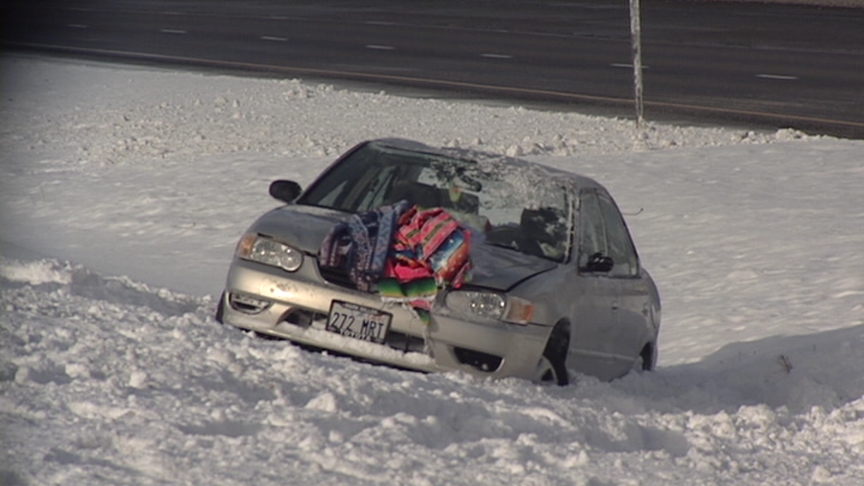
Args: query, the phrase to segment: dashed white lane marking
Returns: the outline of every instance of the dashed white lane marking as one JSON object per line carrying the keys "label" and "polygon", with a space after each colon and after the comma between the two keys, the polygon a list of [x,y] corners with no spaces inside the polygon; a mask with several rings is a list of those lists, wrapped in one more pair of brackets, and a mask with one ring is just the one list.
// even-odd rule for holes
{"label": "dashed white lane marking", "polygon": [[88,25],[80,24],[68,24],[67,26],[71,28],[81,29],[85,29],[90,27]]}
{"label": "dashed white lane marking", "polygon": [[[613,63],[609,65],[617,68],[626,68],[631,69],[634,67],[633,64],[629,63]],[[642,65],[642,69],[648,69],[648,65]]]}
{"label": "dashed white lane marking", "polygon": [[796,76],[781,75],[769,74],[757,74],[756,77],[765,79],[786,80],[795,80],[800,79]]}
{"label": "dashed white lane marking", "polygon": [[286,42],[288,39],[284,37],[270,36],[261,36],[260,38],[261,40],[279,42]]}
{"label": "dashed white lane marking", "polygon": [[391,46],[379,45],[366,45],[365,47],[369,49],[382,50],[395,50],[395,47]]}
{"label": "dashed white lane marking", "polygon": [[396,25],[395,23],[386,21],[366,21],[365,24],[369,25],[373,25],[390,26]]}
{"label": "dashed white lane marking", "polygon": [[180,35],[187,34],[187,30],[171,29],[161,29],[161,32],[169,34],[175,34]]}
{"label": "dashed white lane marking", "polygon": [[514,57],[512,55],[498,54],[488,53],[484,53],[480,56],[485,58],[500,59],[510,59]]}

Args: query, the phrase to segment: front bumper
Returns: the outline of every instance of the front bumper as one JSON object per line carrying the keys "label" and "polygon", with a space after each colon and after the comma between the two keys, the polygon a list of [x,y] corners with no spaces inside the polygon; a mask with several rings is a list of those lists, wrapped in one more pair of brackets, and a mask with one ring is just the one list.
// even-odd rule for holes
{"label": "front bumper", "polygon": [[[326,281],[318,270],[316,260],[307,257],[299,270],[293,273],[258,263],[235,258],[229,270],[222,312],[224,322],[240,328],[288,339],[295,342],[363,359],[426,372],[461,371],[475,376],[496,378],[505,377],[534,378],[550,331],[546,325],[520,325],[491,320],[467,320],[451,315],[438,302],[433,308],[430,324],[424,324],[412,310],[399,304],[385,302],[376,294],[362,292]],[[325,330],[328,312],[334,299],[390,313],[392,318],[386,344],[377,344],[339,335]]]}

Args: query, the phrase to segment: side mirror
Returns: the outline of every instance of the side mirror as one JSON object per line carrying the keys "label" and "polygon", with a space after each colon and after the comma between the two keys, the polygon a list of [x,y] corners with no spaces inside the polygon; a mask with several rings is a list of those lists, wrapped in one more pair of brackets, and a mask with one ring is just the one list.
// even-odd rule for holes
{"label": "side mirror", "polygon": [[613,269],[614,265],[613,259],[598,252],[592,255],[582,269],[588,272],[595,273],[608,273]]}
{"label": "side mirror", "polygon": [[287,203],[291,203],[299,196],[302,191],[301,187],[297,182],[286,180],[274,180],[269,187],[269,194],[276,199]]}

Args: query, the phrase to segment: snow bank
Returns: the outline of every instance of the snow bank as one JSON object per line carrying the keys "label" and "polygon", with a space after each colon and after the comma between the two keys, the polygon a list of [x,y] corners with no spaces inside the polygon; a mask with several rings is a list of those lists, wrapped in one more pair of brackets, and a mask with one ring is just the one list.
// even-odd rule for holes
{"label": "snow bank", "polygon": [[[213,301],[150,288],[123,278],[105,277],[81,267],[52,261],[26,262],[3,260],[0,282],[0,305],[4,310],[0,359],[0,410],[7,449],[4,484],[190,484],[648,484],[806,484],[810,480],[857,485],[864,476],[864,377],[854,371],[864,369],[864,325],[832,332],[730,345],[697,365],[681,365],[607,384],[585,378],[571,387],[540,386],[517,380],[482,383],[461,375],[422,375],[308,353],[279,341],[257,339],[213,322]],[[56,277],[49,282],[43,277],[48,266]]]}
{"label": "snow bank", "polygon": [[[25,154],[50,148],[55,158],[41,162],[64,162],[68,166],[141,164],[150,161],[247,152],[292,157],[336,156],[360,141],[385,136],[415,139],[434,146],[458,146],[517,156],[536,155],[568,156],[631,151],[639,140],[632,121],[565,113],[534,111],[518,107],[463,103],[344,90],[325,84],[311,85],[299,80],[258,79],[241,82],[232,77],[130,68],[119,71],[109,65],[48,62],[14,57],[4,59],[3,88],[17,95],[5,100],[3,109],[13,127],[25,123],[34,130],[16,130],[14,141],[20,157],[30,162]],[[685,127],[652,124],[645,146],[652,148],[760,143],[805,136],[797,132],[762,133],[706,127]],[[103,76],[101,83],[94,85],[94,76]]]}

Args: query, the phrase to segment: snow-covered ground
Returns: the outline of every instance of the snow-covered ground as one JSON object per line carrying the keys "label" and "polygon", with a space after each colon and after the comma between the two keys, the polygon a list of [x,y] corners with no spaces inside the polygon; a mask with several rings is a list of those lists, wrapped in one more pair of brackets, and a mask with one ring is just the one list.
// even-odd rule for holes
{"label": "snow-covered ground", "polygon": [[[650,126],[643,141],[630,121],[508,107],[371,93],[291,80],[250,79],[5,55],[0,64],[0,209],[0,485],[136,484],[663,485],[864,484],[864,142],[805,136],[797,132],[755,133],[745,129]],[[336,155],[365,138],[402,136],[435,145],[457,145],[516,155],[598,178],[612,191],[625,212],[644,262],[658,281],[665,302],[659,371],[604,384],[585,377],[569,387],[540,386],[519,380],[479,381],[457,374],[421,375],[304,352],[283,342],[255,339],[211,319],[235,241],[255,216],[278,203],[266,195],[271,178],[294,178],[305,185]]]}

